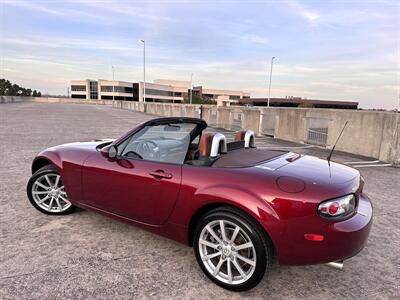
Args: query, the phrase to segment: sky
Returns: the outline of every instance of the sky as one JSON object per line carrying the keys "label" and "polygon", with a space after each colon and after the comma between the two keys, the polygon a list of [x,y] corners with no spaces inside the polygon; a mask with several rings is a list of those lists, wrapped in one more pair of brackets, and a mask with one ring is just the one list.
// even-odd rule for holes
{"label": "sky", "polygon": [[358,101],[362,108],[400,108],[400,2],[395,0],[357,1],[290,0],[270,1],[181,0],[135,1],[122,0],[114,1],[74,0],[0,0],[0,76],[25,87],[33,88],[49,94],[66,94],[71,79],[111,79],[114,65],[116,80],[139,81],[143,79],[143,46],[137,40],[146,39],[146,80],[165,79],[190,80],[193,73],[193,84],[213,88],[238,89],[250,92],[253,97],[267,97],[271,57],[275,56],[272,80],[271,97],[297,96],[312,99],[324,99]]}

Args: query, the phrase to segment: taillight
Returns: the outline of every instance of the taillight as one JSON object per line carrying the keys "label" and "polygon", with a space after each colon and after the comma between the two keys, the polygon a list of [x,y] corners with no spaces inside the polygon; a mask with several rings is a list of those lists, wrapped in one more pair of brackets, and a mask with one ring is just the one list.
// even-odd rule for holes
{"label": "taillight", "polygon": [[345,196],[329,200],[323,202],[318,205],[318,214],[322,217],[332,219],[341,219],[346,217],[354,213],[356,206],[356,198],[354,194],[350,194]]}

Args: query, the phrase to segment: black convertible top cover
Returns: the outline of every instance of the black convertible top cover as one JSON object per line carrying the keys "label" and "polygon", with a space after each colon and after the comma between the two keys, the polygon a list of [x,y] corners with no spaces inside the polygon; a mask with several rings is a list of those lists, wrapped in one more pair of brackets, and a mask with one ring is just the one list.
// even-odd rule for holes
{"label": "black convertible top cover", "polygon": [[274,150],[263,149],[251,148],[246,149],[242,148],[240,149],[232,150],[227,152],[226,154],[222,154],[212,165],[212,167],[249,167],[257,165],[265,161],[270,160],[274,158],[282,155],[289,152],[288,151]]}

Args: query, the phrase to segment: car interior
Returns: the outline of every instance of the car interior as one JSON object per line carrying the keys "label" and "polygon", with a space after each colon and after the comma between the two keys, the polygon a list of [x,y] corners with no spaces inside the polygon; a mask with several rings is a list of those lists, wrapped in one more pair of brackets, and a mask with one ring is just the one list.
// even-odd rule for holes
{"label": "car interior", "polygon": [[212,132],[202,132],[200,136],[198,144],[191,143],[186,157],[185,163],[190,165],[203,166],[210,166],[222,156],[233,150],[238,149],[255,148],[254,138],[254,134],[251,130],[243,131],[245,130],[236,132],[234,142],[227,143],[226,138],[222,133]]}
{"label": "car interior", "polygon": [[286,151],[259,149],[255,148],[255,135],[253,131],[249,130],[242,130],[235,132],[234,141],[227,143],[225,135],[221,133],[205,131],[207,124],[201,120],[194,119],[189,122],[172,118],[168,120],[164,119],[160,119],[153,123],[148,124],[118,144],[118,156],[130,159],[140,159],[160,162],[198,166],[227,167],[243,167],[255,165],[259,163],[287,153]]}
{"label": "car interior", "polygon": [[253,131],[249,130],[240,130],[235,133],[234,141],[227,144],[225,136],[221,133],[209,132],[203,132],[200,137],[198,145],[191,143],[187,154],[187,158],[184,163],[188,165],[201,166],[224,167],[246,167],[253,166],[266,161],[270,160],[288,153],[288,151],[275,150],[259,149],[255,148],[255,135]]}

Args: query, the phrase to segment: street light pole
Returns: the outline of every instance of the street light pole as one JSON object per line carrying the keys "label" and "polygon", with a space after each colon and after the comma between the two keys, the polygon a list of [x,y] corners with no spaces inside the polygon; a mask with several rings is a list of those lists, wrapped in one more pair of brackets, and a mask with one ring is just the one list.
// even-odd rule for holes
{"label": "street light pole", "polygon": [[191,73],[191,82],[190,97],[190,104],[192,104],[192,100],[193,86],[193,73]]}
{"label": "street light pole", "polygon": [[115,69],[113,65],[112,68],[112,74],[113,86],[112,84],[113,90],[113,101],[115,101],[115,81],[114,77],[115,79],[114,75]]}
{"label": "street light pole", "polygon": [[141,39],[140,41],[143,45],[143,102],[146,102],[146,70],[146,66],[145,62],[146,62],[145,58],[146,52],[146,44],[144,39]]}
{"label": "street light pole", "polygon": [[269,83],[268,100],[267,105],[268,107],[270,106],[270,102],[271,86],[272,76],[273,64],[275,57],[272,57],[271,60],[270,74]]}

